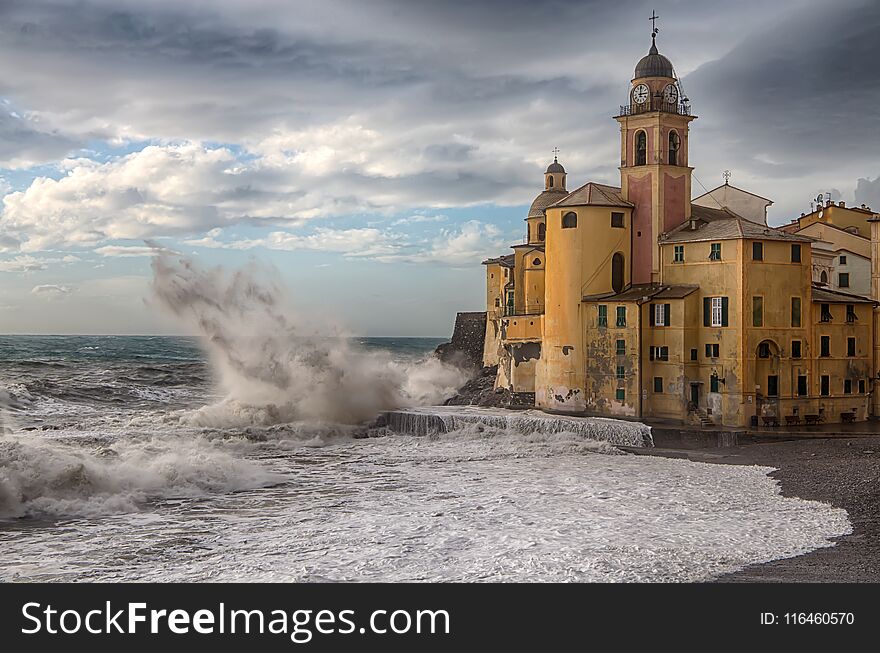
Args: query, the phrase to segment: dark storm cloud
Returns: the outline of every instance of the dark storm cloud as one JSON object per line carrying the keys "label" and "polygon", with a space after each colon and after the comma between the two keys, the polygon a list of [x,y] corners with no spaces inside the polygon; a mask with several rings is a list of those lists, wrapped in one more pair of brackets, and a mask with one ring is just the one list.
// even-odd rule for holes
{"label": "dark storm cloud", "polygon": [[[421,206],[452,206],[486,202],[527,202],[540,182],[541,167],[553,146],[561,147],[572,185],[588,180],[615,182],[619,130],[610,117],[625,100],[633,66],[649,45],[651,3],[634,0],[614,3],[513,1],[467,2],[313,0],[191,1],[84,0],[76,3],[41,0],[8,0],[0,5],[0,95],[37,118],[45,128],[30,137],[63,148],[83,139],[175,139],[233,143],[263,163],[247,172],[248,184],[222,190],[239,201],[268,202],[259,215],[282,219],[274,205],[296,204],[304,194],[323,197],[324,209],[308,204],[309,216],[347,207],[389,211]],[[871,49],[878,18],[876,4],[749,0],[733,3],[688,0],[660,6],[660,49],[674,61],[700,118],[694,125],[692,160],[706,180],[731,167],[748,188],[794,207],[793,196],[815,196],[816,185],[854,189],[857,178],[876,176],[877,88],[878,75]],[[224,178],[204,154],[194,157],[192,185]],[[22,226],[32,222],[43,197],[16,199]],[[62,203],[85,192],[71,182],[52,197],[59,215],[71,215]],[[100,194],[102,180],[127,183],[111,169],[88,175],[90,193]]]}
{"label": "dark storm cloud", "polygon": [[8,108],[0,105],[0,167],[16,167],[27,166],[56,160],[65,156],[75,147],[79,145],[76,141],[56,132],[42,131],[38,125],[8,110]]}

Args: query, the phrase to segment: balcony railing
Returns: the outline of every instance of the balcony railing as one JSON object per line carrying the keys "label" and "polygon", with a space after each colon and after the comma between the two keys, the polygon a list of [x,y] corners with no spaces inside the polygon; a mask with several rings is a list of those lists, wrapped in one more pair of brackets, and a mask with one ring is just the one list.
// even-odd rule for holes
{"label": "balcony railing", "polygon": [[620,116],[628,116],[657,111],[687,116],[692,116],[690,103],[665,102],[662,98],[650,97],[642,104],[637,103],[620,106]]}
{"label": "balcony railing", "polygon": [[544,314],[545,310],[544,305],[536,305],[534,306],[522,307],[506,306],[503,314],[508,317],[538,315]]}

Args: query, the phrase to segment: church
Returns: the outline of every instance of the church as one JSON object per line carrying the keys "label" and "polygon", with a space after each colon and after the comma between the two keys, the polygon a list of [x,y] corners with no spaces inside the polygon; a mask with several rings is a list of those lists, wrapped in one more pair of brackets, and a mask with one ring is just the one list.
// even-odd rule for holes
{"label": "church", "polygon": [[649,52],[636,65],[627,102],[614,118],[620,126],[620,185],[589,182],[570,190],[565,168],[556,156],[544,172],[543,187],[528,210],[524,242],[512,246],[513,253],[485,260],[487,314],[483,365],[498,367],[495,388],[547,412],[664,420],[706,426],[744,427],[849,422],[880,416],[880,405],[873,392],[880,365],[877,306],[880,295],[880,216],[868,207],[848,207],[819,196],[813,211],[778,229],[767,225],[767,208],[773,201],[727,184],[694,198],[689,153],[689,125],[695,118],[669,59],[658,51],[655,28]]}

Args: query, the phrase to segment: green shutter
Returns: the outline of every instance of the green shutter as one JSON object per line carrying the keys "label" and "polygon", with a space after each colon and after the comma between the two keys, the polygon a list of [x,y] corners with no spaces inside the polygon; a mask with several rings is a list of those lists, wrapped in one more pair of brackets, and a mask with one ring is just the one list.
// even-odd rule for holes
{"label": "green shutter", "polygon": [[722,297],[722,326],[727,328],[728,324],[728,317],[729,313],[728,308],[728,297]]}
{"label": "green shutter", "polygon": [[711,325],[711,297],[703,297],[703,322],[706,327]]}
{"label": "green shutter", "polygon": [[664,304],[664,326],[670,326],[671,304]]}

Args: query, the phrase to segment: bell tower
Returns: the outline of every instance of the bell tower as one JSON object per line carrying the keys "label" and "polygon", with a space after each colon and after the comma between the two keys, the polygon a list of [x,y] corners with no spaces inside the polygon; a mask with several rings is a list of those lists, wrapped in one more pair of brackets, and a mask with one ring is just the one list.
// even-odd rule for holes
{"label": "bell tower", "polygon": [[628,104],[620,107],[620,114],[614,117],[620,123],[621,143],[621,186],[623,198],[634,204],[632,224],[632,283],[660,282],[660,255],[658,237],[685,221],[690,216],[691,181],[692,169],[688,164],[688,124],[693,120],[687,98],[682,96],[681,86],[677,79],[671,62],[657,50],[656,37],[659,30],[655,27],[652,31],[652,43],[648,54],[638,62],[631,84]]}

